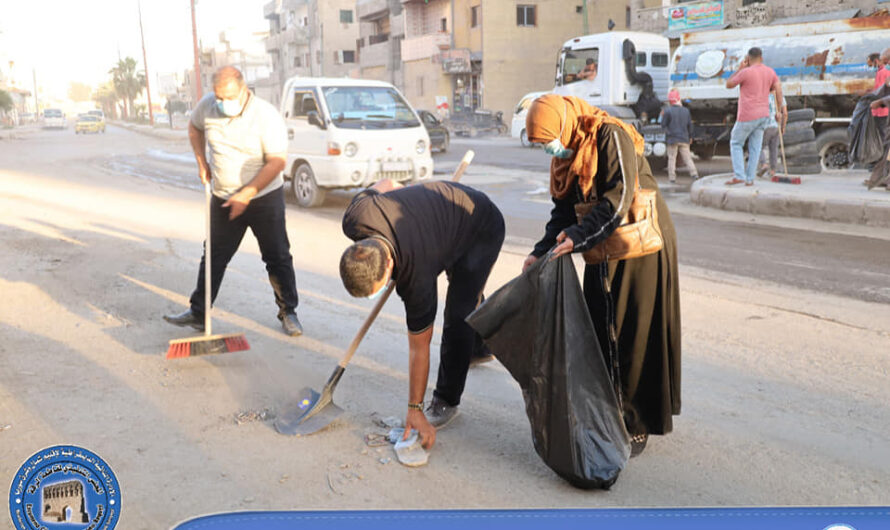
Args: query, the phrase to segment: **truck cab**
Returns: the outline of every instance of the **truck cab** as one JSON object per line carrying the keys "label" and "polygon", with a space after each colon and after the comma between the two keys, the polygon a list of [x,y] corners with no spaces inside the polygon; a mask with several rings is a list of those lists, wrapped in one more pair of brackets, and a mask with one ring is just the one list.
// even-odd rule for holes
{"label": "truck cab", "polygon": [[582,36],[571,39],[564,43],[558,55],[554,93],[566,96],[576,96],[599,108],[640,128],[646,140],[646,152],[663,155],[666,150],[663,133],[660,126],[645,124],[658,118],[658,108],[642,109],[641,96],[646,96],[646,84],[651,82],[652,95],[665,102],[670,86],[670,50],[668,38],[655,34],[641,32],[619,31]]}
{"label": "truck cab", "polygon": [[416,112],[393,85],[379,81],[343,78],[317,78],[293,77],[286,82],[283,89],[280,111],[286,123],[289,142],[285,179],[290,182],[298,204],[304,207],[318,206],[323,202],[326,190],[364,187],[386,177],[400,182],[415,182],[431,178],[433,171],[429,136]]}

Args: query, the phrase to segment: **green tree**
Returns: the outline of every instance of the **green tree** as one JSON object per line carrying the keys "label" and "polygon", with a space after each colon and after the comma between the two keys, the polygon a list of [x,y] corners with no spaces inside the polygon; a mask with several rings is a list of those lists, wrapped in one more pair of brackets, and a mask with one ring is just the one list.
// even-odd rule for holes
{"label": "green tree", "polygon": [[75,82],[71,82],[69,86],[68,95],[70,100],[76,102],[83,102],[90,101],[91,98],[92,88],[84,83]]}
{"label": "green tree", "polygon": [[4,90],[0,89],[0,111],[7,112],[13,109],[14,103],[10,94]]}
{"label": "green tree", "polygon": [[119,61],[109,72],[112,76],[112,82],[116,93],[119,99],[125,103],[124,110],[124,119],[128,118],[133,112],[133,101],[144,90],[145,82],[145,77],[144,72],[136,72],[137,62],[132,57],[128,57]]}

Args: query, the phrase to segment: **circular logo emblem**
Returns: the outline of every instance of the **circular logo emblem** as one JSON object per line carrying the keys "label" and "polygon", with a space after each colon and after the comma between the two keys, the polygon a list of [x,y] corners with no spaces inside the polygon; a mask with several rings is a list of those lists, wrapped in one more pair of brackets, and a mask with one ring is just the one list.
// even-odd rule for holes
{"label": "circular logo emblem", "polygon": [[826,527],[824,530],[854,530],[856,529],[851,526],[846,524],[840,523],[836,523],[838,524],[832,524]]}
{"label": "circular logo emblem", "polygon": [[697,58],[695,68],[696,73],[702,78],[710,78],[716,75],[722,70],[725,56],[724,52],[720,50],[710,50],[703,53]]}
{"label": "circular logo emblem", "polygon": [[22,465],[14,477],[9,494],[10,511],[14,527],[18,530],[51,530],[56,529],[77,530],[112,530],[119,520],[121,505],[121,495],[118,482],[110,467],[94,453],[80,447],[68,445],[60,445],[45,449],[33,455]]}

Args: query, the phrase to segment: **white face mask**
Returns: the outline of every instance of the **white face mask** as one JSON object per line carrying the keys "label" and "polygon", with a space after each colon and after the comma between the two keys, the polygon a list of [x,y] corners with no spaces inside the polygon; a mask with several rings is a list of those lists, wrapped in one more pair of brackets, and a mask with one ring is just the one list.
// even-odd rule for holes
{"label": "white face mask", "polygon": [[375,300],[379,298],[386,289],[388,285],[388,282],[387,282],[383,284],[383,285],[379,290],[366,297],[369,300]]}
{"label": "white face mask", "polygon": [[217,98],[216,102],[218,110],[224,115],[228,117],[233,117],[238,115],[241,113],[243,106],[240,101],[240,92],[239,96],[234,99],[221,99]]}

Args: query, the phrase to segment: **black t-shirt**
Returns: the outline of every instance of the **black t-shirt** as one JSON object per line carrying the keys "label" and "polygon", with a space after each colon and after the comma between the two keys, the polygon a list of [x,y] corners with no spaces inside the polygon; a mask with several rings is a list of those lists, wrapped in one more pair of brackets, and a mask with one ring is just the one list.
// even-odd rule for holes
{"label": "black t-shirt", "polygon": [[441,272],[447,270],[471,248],[477,236],[491,228],[490,216],[497,209],[485,194],[463,185],[442,180],[397,189],[384,194],[368,189],[358,194],[347,209],[343,219],[343,233],[354,241],[376,236],[387,240],[394,252],[396,290],[405,304],[408,330],[415,333],[423,331],[434,323],[437,307],[437,278]]}

